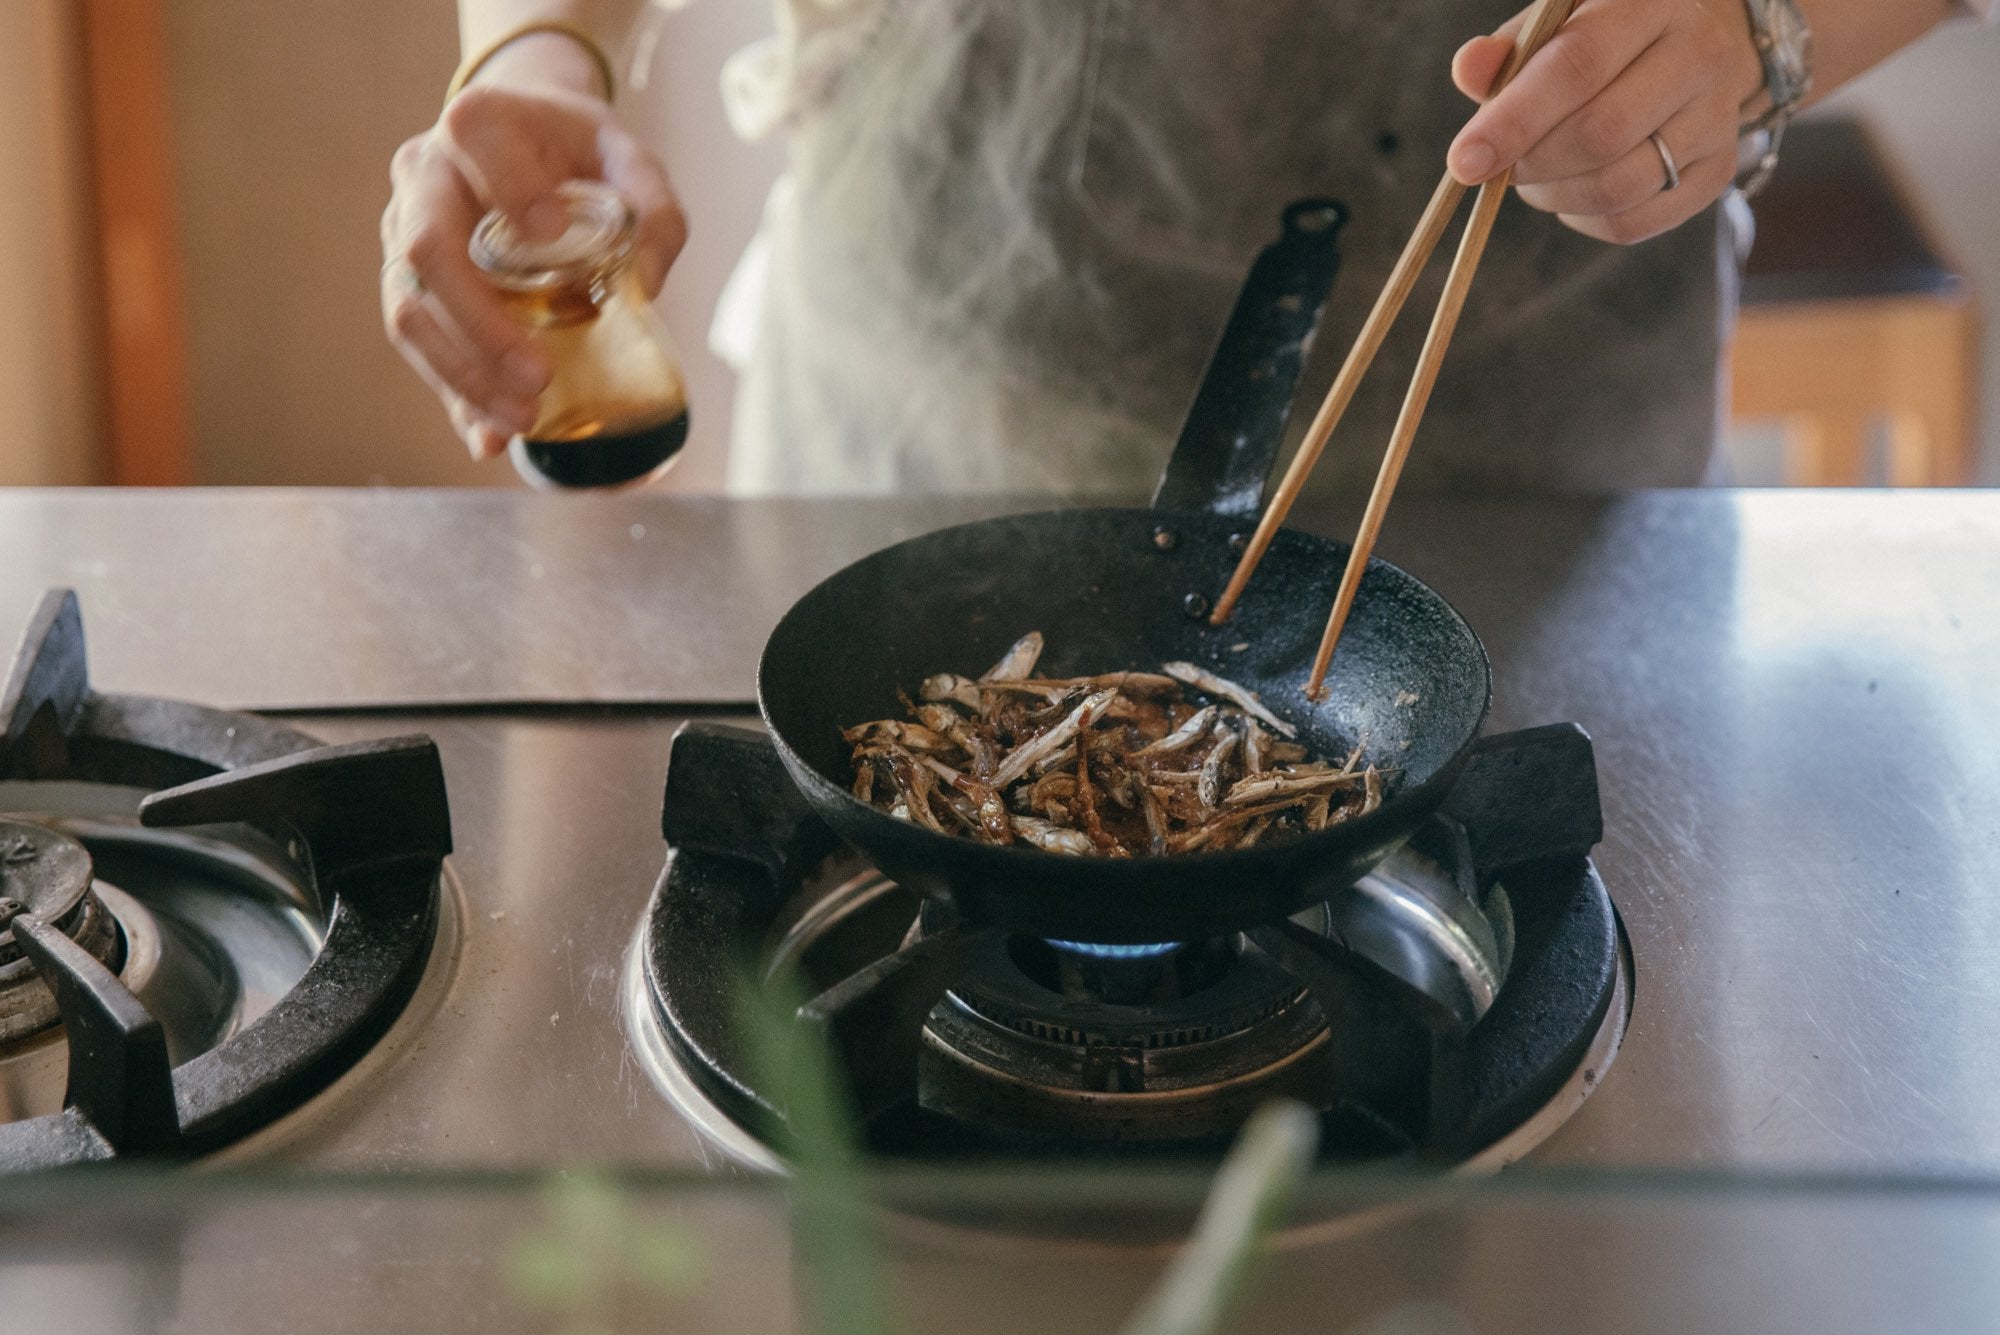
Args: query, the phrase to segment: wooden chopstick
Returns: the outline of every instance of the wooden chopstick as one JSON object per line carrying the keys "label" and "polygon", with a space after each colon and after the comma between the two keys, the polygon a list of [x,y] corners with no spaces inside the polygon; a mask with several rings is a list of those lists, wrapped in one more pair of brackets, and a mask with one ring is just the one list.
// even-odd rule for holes
{"label": "wooden chopstick", "polygon": [[1439,183],[1301,443],[1229,581],[1210,614],[1211,625],[1225,623],[1314,467],[1447,227],[1467,188],[1447,171]]}
{"label": "wooden chopstick", "polygon": [[1324,678],[1368,563],[1404,462],[1415,436],[1497,213],[1511,182],[1511,170],[1481,186],[1446,283],[1343,572],[1342,579],[1305,688],[1308,699],[1316,701],[1325,697]]}
{"label": "wooden chopstick", "polygon": [[[1217,626],[1227,620],[1307,480],[1448,225],[1466,189],[1448,170],[1443,176],[1367,318],[1209,618]],[[1508,84],[1521,67],[1566,21],[1579,0],[1542,0],[1492,84],[1495,95]],[[1347,613],[1337,597],[1332,635],[1336,638]],[[1317,690],[1323,682],[1324,663],[1316,665],[1311,685]]]}

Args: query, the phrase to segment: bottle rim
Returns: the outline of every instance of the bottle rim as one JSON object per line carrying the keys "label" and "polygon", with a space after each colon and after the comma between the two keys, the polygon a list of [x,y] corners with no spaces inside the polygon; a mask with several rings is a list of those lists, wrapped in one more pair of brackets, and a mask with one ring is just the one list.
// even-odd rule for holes
{"label": "bottle rim", "polygon": [[637,222],[631,209],[610,185],[598,181],[572,180],[557,187],[554,193],[570,215],[567,227],[554,239],[538,242],[523,237],[499,210],[490,211],[475,227],[469,248],[470,259],[493,281],[512,290],[535,291],[601,278],[623,266],[630,256]]}

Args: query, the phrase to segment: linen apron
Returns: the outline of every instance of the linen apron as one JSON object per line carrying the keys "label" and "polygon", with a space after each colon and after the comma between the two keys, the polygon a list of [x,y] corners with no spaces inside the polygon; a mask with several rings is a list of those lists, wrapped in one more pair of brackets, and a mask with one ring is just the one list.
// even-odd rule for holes
{"label": "linen apron", "polygon": [[[769,268],[738,403],[729,484],[743,493],[1031,493],[1063,498],[1144,496],[1155,483],[1240,281],[1292,198],[1330,195],[1349,207],[1340,268],[1291,429],[1300,435],[1439,178],[1447,146],[1473,108],[1449,83],[1450,54],[1513,13],[1519,0],[1433,0],[1388,6],[1350,0],[920,0],[848,1],[861,15],[808,45],[794,18],[778,58],[792,167],[765,220]],[[1720,207],[1641,246],[1606,246],[1511,198],[1502,211],[1404,475],[1405,490],[1589,490],[1698,483],[1709,468],[1717,434],[1721,355],[1738,273],[1734,230]],[[1313,490],[1365,494],[1399,406],[1455,241],[1450,234],[1331,442]]]}

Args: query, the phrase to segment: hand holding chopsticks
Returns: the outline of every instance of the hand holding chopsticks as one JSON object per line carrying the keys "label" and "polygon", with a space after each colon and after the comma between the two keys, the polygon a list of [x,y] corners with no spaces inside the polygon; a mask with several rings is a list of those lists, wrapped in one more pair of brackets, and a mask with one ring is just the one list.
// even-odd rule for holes
{"label": "hand holding chopsticks", "polygon": [[[1440,182],[1319,409],[1209,620],[1218,625],[1227,619],[1298,495],[1432,254],[1467,188],[1448,172]],[[1511,181],[1511,171],[1483,184],[1462,238],[1356,536],[1307,685],[1308,698],[1321,699],[1328,666],[1357,591],[1498,210]],[[1568,18],[1578,0],[1542,0],[1490,88],[1496,95]]]}

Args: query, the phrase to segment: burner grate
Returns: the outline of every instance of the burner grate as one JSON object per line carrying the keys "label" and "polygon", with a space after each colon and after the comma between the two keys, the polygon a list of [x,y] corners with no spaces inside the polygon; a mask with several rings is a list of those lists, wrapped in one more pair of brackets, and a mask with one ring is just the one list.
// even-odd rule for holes
{"label": "burner grate", "polygon": [[171,1066],[162,1024],[108,966],[27,902],[10,914],[9,935],[53,996],[68,1040],[67,1105],[62,1112],[0,1125],[0,1171],[21,1171],[130,1154],[193,1155],[236,1138],[314,1093],[365,1049],[399,1010],[422,969],[435,925],[441,860],[450,850],[449,818],[436,748],[421,736],[329,747],[261,719],[157,699],[99,694],[89,686],[80,613],[74,594],[57,590],[43,599],[0,690],[0,780],[61,781],[160,788],[140,804],[139,819],[149,826],[247,826],[281,845],[302,866],[327,926],[322,948],[292,989],[248,1028],[178,1067]]}
{"label": "burner grate", "polygon": [[[1486,740],[1437,819],[1371,881],[1324,907],[1324,922],[1265,925],[1231,948],[1282,982],[1230,1017],[1156,1014],[1054,986],[1033,1005],[1018,1005],[1022,952],[1074,957],[1066,947],[963,921],[933,902],[913,932],[888,911],[916,900],[874,874],[828,876],[847,857],[799,799],[766,738],[737,729],[691,723],[676,738],[662,819],[671,854],[651,905],[641,949],[650,1015],[695,1086],[739,1123],[782,1144],[782,1118],[747,1075],[731,1022],[731,962],[759,954],[801,964],[823,990],[799,1015],[836,1047],[877,1152],[916,1157],[1013,1149],[1213,1147],[1259,1099],[1282,1092],[1324,1108],[1327,1152],[1351,1157],[1410,1151],[1447,1159],[1475,1152],[1522,1126],[1564,1084],[1606,1020],[1621,966],[1615,911],[1585,855],[1600,833],[1589,739],[1566,724]],[[1426,959],[1398,954],[1403,933],[1372,929],[1362,905],[1411,906],[1444,943]],[[1460,898],[1502,914],[1484,948],[1453,910],[1421,902],[1424,878],[1442,875]],[[1185,944],[1150,959],[1094,961],[1128,981],[1192,949]],[[866,912],[851,910],[842,896],[857,884],[868,889]],[[1227,1029],[1271,1039],[1232,1045]]]}

